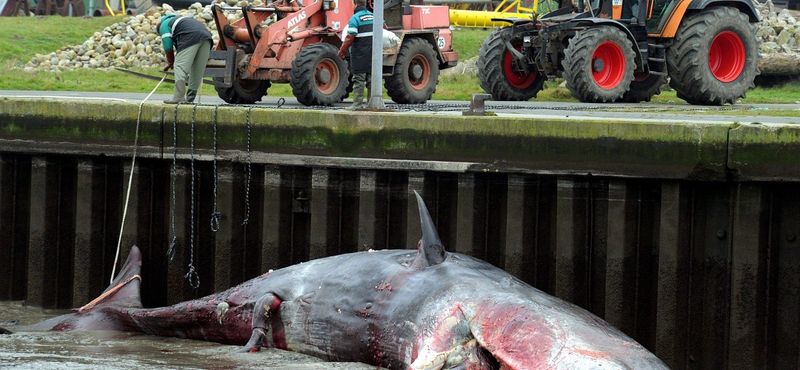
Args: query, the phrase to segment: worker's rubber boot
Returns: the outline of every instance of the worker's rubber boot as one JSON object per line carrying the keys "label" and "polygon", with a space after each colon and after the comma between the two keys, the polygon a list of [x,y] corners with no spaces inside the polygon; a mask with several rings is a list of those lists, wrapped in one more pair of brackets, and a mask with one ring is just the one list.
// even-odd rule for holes
{"label": "worker's rubber boot", "polygon": [[195,99],[197,94],[197,90],[188,89],[186,93],[186,101],[189,103],[193,103]]}
{"label": "worker's rubber boot", "polygon": [[186,102],[185,97],[186,89],[186,85],[185,81],[176,81],[175,84],[174,96],[170,99],[164,100],[164,103],[169,104],[174,104]]}
{"label": "worker's rubber boot", "polygon": [[364,107],[363,101],[364,99],[364,88],[362,87],[356,87],[353,91],[353,104],[345,109],[351,111],[353,110],[360,109]]}

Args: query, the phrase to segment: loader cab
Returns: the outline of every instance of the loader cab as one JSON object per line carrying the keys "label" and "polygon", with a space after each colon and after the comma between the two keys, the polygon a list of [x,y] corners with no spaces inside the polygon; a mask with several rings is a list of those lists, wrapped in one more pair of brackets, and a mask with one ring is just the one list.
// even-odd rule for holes
{"label": "loader cab", "polygon": [[[411,5],[421,5],[423,4],[422,0],[384,0],[384,22],[389,30],[399,30],[404,28],[403,20],[403,16],[412,14]],[[370,11],[374,12],[373,5],[373,1],[369,0],[367,6]]]}

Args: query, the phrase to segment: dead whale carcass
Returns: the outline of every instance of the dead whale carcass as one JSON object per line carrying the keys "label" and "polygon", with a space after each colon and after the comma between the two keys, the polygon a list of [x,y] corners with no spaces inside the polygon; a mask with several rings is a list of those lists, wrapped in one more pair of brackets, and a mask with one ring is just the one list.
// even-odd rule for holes
{"label": "dead whale carcass", "polygon": [[352,253],[319,259],[270,272],[220,293],[162,308],[142,308],[139,291],[141,258],[138,248],[133,248],[119,276],[100,297],[77,312],[48,320],[30,327],[39,330],[123,330],[241,345],[244,351],[255,351],[262,347],[280,348],[312,355],[331,361],[360,362],[399,369],[667,369],[663,362],[625,334],[583,309],[542,292],[488,263],[462,254],[446,252],[421,197],[417,195],[423,234],[417,250],[388,250]]}

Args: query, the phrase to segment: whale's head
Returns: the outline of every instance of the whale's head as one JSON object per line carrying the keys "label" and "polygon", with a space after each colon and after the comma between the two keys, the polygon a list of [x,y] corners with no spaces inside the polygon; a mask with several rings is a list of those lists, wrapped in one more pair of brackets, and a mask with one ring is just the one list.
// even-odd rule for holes
{"label": "whale's head", "polygon": [[499,369],[664,369],[668,368],[658,358],[642,346],[606,322],[578,307],[564,302],[559,302],[553,307],[549,302],[532,302],[523,298],[499,294],[471,305],[463,305],[462,310],[477,344],[495,360]]}

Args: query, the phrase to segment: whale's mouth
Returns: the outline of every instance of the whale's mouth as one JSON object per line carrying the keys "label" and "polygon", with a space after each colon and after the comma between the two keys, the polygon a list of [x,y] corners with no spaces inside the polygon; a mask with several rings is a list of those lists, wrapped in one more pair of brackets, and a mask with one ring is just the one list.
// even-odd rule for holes
{"label": "whale's mouth", "polygon": [[664,369],[663,363],[643,347],[604,321],[576,307],[571,307],[575,312],[566,313],[553,308],[497,296],[491,301],[485,301],[473,306],[471,310],[464,309],[468,314],[470,331],[480,346],[494,358],[501,370],[512,369],[604,369],[608,370],[627,369]]}
{"label": "whale's mouth", "polygon": [[446,369],[455,368],[496,370],[501,369],[500,364],[488,349],[484,348],[474,336],[470,328],[469,322],[460,307],[456,305],[453,309],[436,319],[437,323],[434,327],[433,332],[418,338],[416,350],[412,355],[413,361],[409,369],[422,370]]}
{"label": "whale's mouth", "polygon": [[550,364],[562,347],[564,334],[558,327],[554,327],[550,321],[546,320],[535,306],[510,303],[502,304],[488,303],[478,304],[475,312],[471,315],[470,328],[472,334],[483,349],[491,354],[498,364],[500,369],[526,369],[539,368],[546,364]]}

